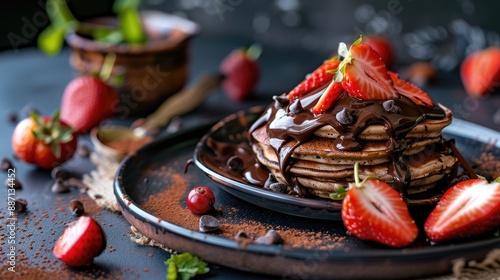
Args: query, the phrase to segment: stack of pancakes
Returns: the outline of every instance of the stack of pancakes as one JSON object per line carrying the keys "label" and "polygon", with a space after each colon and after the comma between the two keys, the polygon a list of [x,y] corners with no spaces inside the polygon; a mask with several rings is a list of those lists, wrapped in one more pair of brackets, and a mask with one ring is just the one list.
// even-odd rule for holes
{"label": "stack of pancakes", "polygon": [[[440,104],[439,108],[444,115],[440,118],[426,118],[420,121],[409,130],[399,139],[394,139],[394,135],[388,132],[387,126],[379,123],[373,123],[366,126],[355,138],[362,144],[362,149],[350,150],[337,149],[335,141],[345,133],[330,125],[323,125],[314,130],[313,134],[305,142],[289,137],[284,140],[278,150],[270,144],[274,138],[270,136],[270,122],[280,121],[273,115],[282,110],[281,114],[291,115],[287,108],[277,110],[276,105],[271,105],[264,115],[265,121],[251,131],[253,150],[259,162],[268,168],[277,180],[286,183],[291,191],[297,183],[309,193],[321,197],[327,197],[336,190],[339,184],[347,187],[349,183],[354,181],[354,166],[357,161],[360,165],[359,174],[361,179],[371,175],[376,175],[379,179],[387,182],[406,196],[418,195],[432,189],[446,176],[451,173],[458,159],[451,153],[444,143],[441,133],[442,129],[449,125],[452,120],[452,112]],[[284,160],[279,151],[290,151],[287,163],[279,162]],[[401,178],[406,176],[406,180],[402,183]]]}

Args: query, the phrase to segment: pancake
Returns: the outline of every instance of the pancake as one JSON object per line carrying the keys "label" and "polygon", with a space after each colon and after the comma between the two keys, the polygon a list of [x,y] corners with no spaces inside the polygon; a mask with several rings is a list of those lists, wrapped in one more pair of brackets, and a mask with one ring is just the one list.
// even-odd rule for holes
{"label": "pancake", "polygon": [[[453,113],[443,105],[438,105],[433,108],[421,106],[402,96],[394,100],[394,104],[403,109],[396,113],[389,113],[384,110],[382,102],[360,100],[344,92],[334,106],[321,115],[312,114],[310,110],[318,101],[324,90],[318,90],[290,103],[279,103],[283,98],[275,98],[275,102],[269,106],[260,119],[256,121],[250,130],[252,149],[258,161],[269,170],[278,181],[287,184],[289,192],[299,189],[301,193],[326,198],[340,185],[346,188],[353,182],[355,162],[360,164],[359,175],[360,179],[375,175],[378,179],[386,182],[399,191],[404,198],[429,193],[444,180],[448,180],[456,169],[457,159],[451,152],[442,136],[442,130],[452,122]],[[349,110],[354,120],[348,125],[339,123],[335,116],[342,110]]]}

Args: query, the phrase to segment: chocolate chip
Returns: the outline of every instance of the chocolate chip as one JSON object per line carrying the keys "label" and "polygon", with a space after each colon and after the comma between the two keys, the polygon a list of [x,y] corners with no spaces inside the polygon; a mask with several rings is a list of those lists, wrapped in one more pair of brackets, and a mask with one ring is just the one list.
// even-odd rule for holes
{"label": "chocolate chip", "polygon": [[25,212],[27,208],[27,204],[28,204],[26,200],[22,198],[19,198],[15,200],[14,209],[15,207],[14,211],[17,213],[21,213]]}
{"label": "chocolate chip", "polygon": [[270,190],[277,193],[286,193],[288,188],[286,184],[281,182],[276,182],[271,184],[270,183],[269,190]]}
{"label": "chocolate chip", "polygon": [[235,236],[234,239],[238,240],[243,239],[248,239],[249,237],[243,230],[239,230]]}
{"label": "chocolate chip", "polygon": [[18,115],[15,112],[11,111],[9,112],[7,112],[6,117],[7,121],[11,123],[16,123],[18,119]]}
{"label": "chocolate chip", "polygon": [[278,244],[282,242],[282,239],[280,235],[274,230],[270,230],[265,234],[267,235],[257,238],[255,242],[258,244],[266,244],[264,245]]}
{"label": "chocolate chip", "polygon": [[209,215],[204,215],[200,217],[199,222],[199,230],[202,232],[211,232],[215,231],[219,228],[220,224],[218,220],[214,217]]}
{"label": "chocolate chip", "polygon": [[54,180],[58,179],[62,179],[64,180],[70,177],[70,173],[62,168],[58,166],[51,170],[51,178]]}
{"label": "chocolate chip", "polygon": [[336,118],[339,123],[345,125],[351,124],[354,120],[353,116],[348,112],[346,108],[344,108],[336,114]]}
{"label": "chocolate chip", "polygon": [[84,207],[82,202],[78,200],[74,199],[72,200],[71,200],[69,204],[69,208],[72,214],[78,217],[84,214]]}
{"label": "chocolate chip", "polygon": [[83,158],[87,158],[89,157],[91,152],[90,148],[87,145],[83,144],[79,144],[81,145],[78,145],[77,152],[78,155]]}
{"label": "chocolate chip", "polygon": [[243,166],[244,163],[242,159],[237,156],[233,156],[229,158],[226,163],[230,170],[237,172],[239,172],[242,170]]}
{"label": "chocolate chip", "polygon": [[296,99],[289,107],[289,112],[292,114],[296,115],[300,113],[304,110],[302,105],[299,99]]}
{"label": "chocolate chip", "polygon": [[273,100],[275,100],[274,107],[275,105],[275,108],[279,109],[283,108],[289,104],[289,101],[287,97],[283,95],[279,96],[273,96]]}
{"label": "chocolate chip", "polygon": [[10,169],[14,169],[14,167],[11,161],[7,158],[2,158],[2,160],[0,164],[0,170],[4,171],[8,171]]}
{"label": "chocolate chip", "polygon": [[17,189],[22,189],[22,184],[19,180],[18,178],[7,178],[5,182],[5,184],[8,188]]}
{"label": "chocolate chip", "polygon": [[174,117],[170,122],[167,127],[166,130],[167,133],[174,133],[179,131],[182,127],[183,123],[183,119],[180,117]]}
{"label": "chocolate chip", "polygon": [[394,100],[386,100],[388,101],[384,101],[382,104],[383,107],[386,112],[391,113],[400,113],[402,111],[400,107],[394,104],[395,103]]}
{"label": "chocolate chip", "polygon": [[57,178],[52,186],[51,191],[54,193],[66,193],[70,191],[69,187],[64,183],[63,179],[59,178]]}

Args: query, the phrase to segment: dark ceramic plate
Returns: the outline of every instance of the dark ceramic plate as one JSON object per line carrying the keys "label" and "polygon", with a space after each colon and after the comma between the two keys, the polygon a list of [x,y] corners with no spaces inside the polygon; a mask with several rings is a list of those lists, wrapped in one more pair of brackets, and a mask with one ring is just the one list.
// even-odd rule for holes
{"label": "dark ceramic plate", "polygon": [[[246,146],[250,149],[247,139],[246,134],[250,126],[262,113],[262,108],[252,108],[251,110],[230,115],[213,126],[209,132],[199,141],[194,153],[194,162],[209,178],[218,183],[226,191],[246,201],[265,208],[292,215],[316,219],[341,220],[340,214],[341,202],[324,199],[317,199],[303,198],[291,195],[272,192],[250,183],[242,177],[234,176],[228,176],[223,162],[214,150],[213,142],[224,143],[241,146]],[[468,160],[469,159],[480,154],[484,144],[494,143],[500,148],[500,142],[492,142],[496,139],[500,139],[500,133],[465,121],[455,119],[451,125],[445,129],[444,136],[448,139],[452,138],[456,140],[456,145]],[[500,149],[496,149],[493,153],[500,154]]]}
{"label": "dark ceramic plate", "polygon": [[[346,230],[341,222],[337,221],[299,217],[266,209],[244,201],[222,190],[202,172],[195,168],[190,168],[185,175],[183,171],[185,162],[193,157],[193,151],[200,140],[214,124],[209,124],[159,139],[148,145],[123,161],[118,171],[114,186],[114,190],[124,217],[145,235],[178,252],[190,252],[213,264],[224,266],[211,272],[222,277],[249,277],[248,274],[235,272],[224,267],[228,267],[286,278],[301,279],[325,278],[346,279],[394,279],[420,277],[451,273],[453,259],[462,258],[466,260],[482,260],[489,251],[500,246],[500,238],[489,235],[465,241],[436,245],[429,244],[422,233],[411,247],[400,249],[395,249],[364,241],[345,234]],[[165,170],[181,174],[190,185],[206,185],[213,189],[217,198],[217,208],[224,212],[228,210],[233,223],[254,221],[263,224],[268,228],[281,227],[336,236],[340,239],[334,248],[328,249],[322,248],[323,238],[313,249],[297,248],[293,249],[283,245],[241,244],[232,239],[194,231],[168,221],[171,214],[161,218],[145,210],[144,205],[150,198],[168,190],[174,183],[173,179],[165,174]],[[470,137],[457,136],[457,142],[468,151],[467,157],[474,156],[483,143]],[[250,199],[269,199],[268,203],[276,203],[273,198],[259,198],[256,193],[243,193]],[[214,127],[224,127],[232,118],[228,118]],[[237,190],[237,187],[221,185],[225,189]],[[186,207],[182,198],[178,207]],[[422,224],[422,217],[416,219],[418,224]],[[239,117],[254,113],[239,113]],[[232,126],[224,129],[238,129]],[[325,211],[318,208],[317,212]]]}

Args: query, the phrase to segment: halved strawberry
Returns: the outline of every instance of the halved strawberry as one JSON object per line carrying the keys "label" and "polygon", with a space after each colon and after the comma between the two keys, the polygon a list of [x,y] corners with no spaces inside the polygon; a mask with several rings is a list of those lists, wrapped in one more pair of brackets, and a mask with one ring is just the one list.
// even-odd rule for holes
{"label": "halved strawberry", "polygon": [[69,225],[65,230],[62,235],[57,241],[53,249],[53,254],[58,258],[70,266],[89,266],[92,264],[94,257],[95,257],[102,253],[106,246],[106,238],[101,228],[95,220],[88,216],[81,216],[79,219]]}
{"label": "halved strawberry", "polygon": [[470,179],[457,184],[447,190],[427,219],[424,225],[425,232],[431,241],[436,242],[440,242],[480,235],[488,232],[500,226],[500,182],[489,183],[481,179]]}
{"label": "halved strawberry", "polygon": [[383,181],[368,178],[360,183],[358,174],[359,164],[355,163],[355,183],[350,185],[342,204],[342,220],[347,229],[355,236],[361,239],[374,241],[394,247],[403,247],[412,243],[416,238],[418,234],[418,229],[414,221],[410,215],[408,208],[398,192]]}
{"label": "halved strawberry", "polygon": [[339,55],[344,57],[335,75],[335,81],[341,82],[345,90],[351,95],[364,100],[385,100],[394,99],[399,96],[394,87],[391,79],[387,73],[387,69],[385,64],[378,53],[368,45],[361,43],[361,37],[354,42],[348,51],[346,44],[342,43],[339,46]]}
{"label": "halved strawberry", "polygon": [[464,60],[461,66],[461,79],[467,93],[473,96],[482,96],[486,94],[499,86],[500,86],[500,47],[489,47],[489,48],[473,53]]}
{"label": "halved strawberry", "polygon": [[434,104],[430,96],[425,92],[419,88],[415,85],[407,81],[401,79],[398,74],[390,71],[388,73],[393,82],[395,88],[400,94],[405,96],[412,100],[416,104],[421,106],[434,107]]}
{"label": "halved strawberry", "polygon": [[339,97],[344,90],[341,83],[336,82],[332,80],[329,86],[327,87],[322,95],[316,104],[310,111],[314,114],[320,114],[324,112],[332,106]]}
{"label": "halved strawberry", "polygon": [[332,80],[334,76],[334,72],[337,68],[340,62],[336,56],[329,59],[316,69],[303,81],[288,93],[287,98],[291,101],[301,96],[326,84]]}

